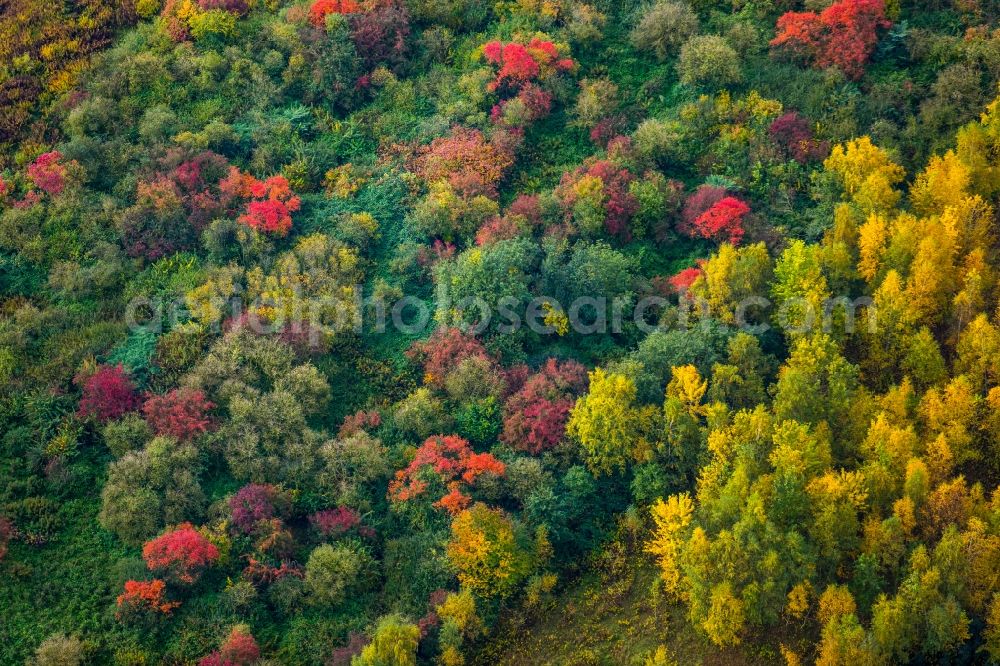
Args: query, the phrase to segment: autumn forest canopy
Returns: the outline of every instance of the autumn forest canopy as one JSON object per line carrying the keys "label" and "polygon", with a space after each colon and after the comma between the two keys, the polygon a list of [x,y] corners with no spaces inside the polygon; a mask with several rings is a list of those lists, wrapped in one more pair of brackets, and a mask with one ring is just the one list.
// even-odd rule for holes
{"label": "autumn forest canopy", "polygon": [[0,2],[0,664],[455,666],[482,664],[769,664],[837,666],[1000,663],[1000,5],[983,0],[78,0]]}

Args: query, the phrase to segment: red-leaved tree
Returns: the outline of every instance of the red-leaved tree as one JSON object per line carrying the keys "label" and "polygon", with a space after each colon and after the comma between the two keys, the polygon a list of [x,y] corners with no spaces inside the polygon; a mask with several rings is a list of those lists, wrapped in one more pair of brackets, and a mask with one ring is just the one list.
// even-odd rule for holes
{"label": "red-leaved tree", "polygon": [[535,374],[529,377],[519,389],[506,402],[501,440],[513,447],[536,455],[555,446],[563,438],[566,422],[578,396],[585,391],[587,384],[587,371],[581,364],[571,360],[561,362],[550,358]]}
{"label": "red-leaved tree", "polygon": [[540,73],[540,65],[529,53],[524,45],[512,42],[505,45],[499,41],[493,41],[483,45],[483,53],[486,59],[497,67],[496,78],[489,86],[489,90],[494,91],[504,84],[517,88],[537,77]]}
{"label": "red-leaved tree", "polygon": [[248,563],[242,573],[243,578],[257,585],[267,585],[286,577],[303,578],[304,574],[300,566],[284,560],[277,567],[251,555],[246,557]]}
{"label": "red-leaved tree", "polygon": [[516,95],[524,85],[539,78],[562,72],[571,71],[575,66],[574,60],[562,56],[553,42],[536,37],[527,44],[512,42],[505,44],[497,40],[484,44],[482,49],[485,59],[495,67],[495,78],[488,86],[489,91],[501,91]]}
{"label": "red-leaved tree", "polygon": [[102,423],[114,420],[129,412],[138,410],[140,400],[134,385],[126,373],[123,365],[119,364],[114,366],[104,365],[84,380],[82,394],[78,410],[79,415],[84,418],[93,418]]}
{"label": "red-leaved tree", "polygon": [[489,453],[475,453],[467,440],[455,435],[429,437],[417,450],[413,459],[407,467],[398,471],[389,486],[389,496],[393,501],[405,502],[430,492],[433,485],[435,492],[444,492],[433,505],[454,515],[469,505],[471,500],[464,490],[473,485],[483,474],[504,475],[505,465]]}
{"label": "red-leaved tree", "polygon": [[446,377],[464,360],[471,357],[490,358],[484,347],[476,338],[453,327],[437,328],[426,341],[415,342],[407,352],[408,357],[422,364],[424,369],[424,382],[437,388],[443,388]]}
{"label": "red-leaved tree", "polygon": [[230,632],[220,649],[202,658],[199,662],[199,666],[250,666],[260,659],[260,649],[255,639],[246,627],[236,626]]}
{"label": "red-leaved tree", "polygon": [[698,267],[689,267],[669,278],[668,282],[672,290],[679,294],[684,294],[699,277],[703,274],[703,270]]}
{"label": "red-leaved tree", "polygon": [[712,240],[726,241],[734,245],[739,244],[745,232],[741,222],[750,209],[746,203],[734,197],[728,196],[719,201],[695,219],[693,225],[693,235]]}
{"label": "red-leaved tree", "polygon": [[176,608],[180,606],[180,602],[168,601],[165,596],[166,586],[163,580],[155,579],[149,581],[140,581],[130,580],[125,582],[123,593],[117,597],[116,602],[118,607],[117,616],[121,618],[131,615],[149,612],[168,615]]}
{"label": "red-leaved tree", "polygon": [[775,119],[769,127],[769,135],[787,156],[799,162],[803,163],[824,158],[829,149],[828,142],[816,140],[807,120],[794,111],[790,111]]}
{"label": "red-leaved tree", "polygon": [[886,18],[883,0],[841,0],[831,5],[818,14],[814,12],[789,12],[778,18],[775,37],[771,42],[771,46],[820,68],[835,66],[851,79],[859,79],[864,73],[864,67],[877,44],[879,31],[891,27],[891,22]]}
{"label": "red-leaved tree", "polygon": [[727,191],[723,187],[707,184],[702,184],[684,202],[680,221],[678,225],[678,230],[688,236],[696,235],[694,224],[695,220],[719,201],[727,196]]}
{"label": "red-leaved tree", "polygon": [[373,410],[369,411],[361,410],[352,415],[346,416],[338,432],[338,437],[342,439],[349,437],[363,430],[371,430],[379,427],[381,423],[381,417],[377,411]]}
{"label": "red-leaved tree", "polygon": [[628,137],[623,137],[622,134],[627,129],[627,120],[622,114],[616,114],[599,120],[590,128],[589,135],[590,140],[596,145],[602,148],[607,148],[611,142],[613,140],[622,138],[628,140]]}
{"label": "red-leaved tree", "polygon": [[532,194],[520,194],[510,204],[505,213],[506,216],[511,217],[522,218],[529,226],[534,227],[540,226],[543,222],[543,213],[539,196]]}
{"label": "red-leaved tree", "polygon": [[315,0],[310,8],[309,15],[310,20],[316,27],[324,27],[327,15],[332,14],[352,14],[361,10],[360,5],[354,0]]}
{"label": "red-leaved tree", "polygon": [[453,258],[456,253],[456,248],[453,243],[435,239],[431,245],[422,245],[416,252],[416,259],[418,264],[423,267],[429,269],[442,260],[447,260]]}
{"label": "red-leaved tree", "polygon": [[233,526],[242,533],[249,534],[255,531],[260,524],[273,518],[287,509],[290,503],[286,494],[279,488],[269,484],[262,484],[250,483],[239,489],[229,500]]}
{"label": "red-leaved tree", "polygon": [[188,584],[194,583],[205,568],[219,559],[220,553],[216,546],[212,543],[189,523],[184,523],[145,543],[143,547],[143,557],[150,571],[161,571],[180,582]]}
{"label": "red-leaved tree", "polygon": [[485,222],[476,232],[475,241],[476,245],[483,247],[488,246],[503,240],[513,239],[519,236],[524,230],[523,226],[517,220],[507,216],[494,216]]}
{"label": "red-leaved tree", "polygon": [[222,214],[229,203],[228,198],[220,189],[220,183],[228,174],[231,168],[225,157],[211,151],[203,151],[192,156],[180,150],[169,150],[160,163],[161,173],[172,182],[176,184],[186,216],[194,229],[200,231],[213,219]]}
{"label": "red-leaved tree", "polygon": [[136,202],[124,211],[121,220],[123,244],[129,255],[154,260],[194,246],[200,233],[212,220],[228,214],[233,197],[221,191],[219,182],[229,174],[230,166],[225,158],[208,150],[192,154],[190,150],[171,149],[156,163],[155,168],[143,175],[136,184]]}
{"label": "red-leaved tree", "polygon": [[52,151],[38,156],[32,164],[28,166],[27,175],[34,185],[50,196],[55,196],[61,193],[65,187],[68,174],[67,166],[62,163],[62,154],[58,151]]}
{"label": "red-leaved tree", "polygon": [[324,537],[341,535],[358,527],[361,522],[361,518],[357,511],[345,506],[339,506],[335,508],[318,511],[309,517],[310,524]]}
{"label": "red-leaved tree", "polygon": [[511,98],[502,100],[491,109],[491,121],[498,125],[510,128],[523,128],[544,117],[550,113],[553,102],[553,95],[533,82],[523,85],[517,95]]}
{"label": "red-leaved tree", "polygon": [[286,178],[282,176],[273,176],[261,182],[251,175],[240,172],[236,167],[232,167],[228,176],[220,182],[220,188],[227,196],[248,200],[244,214],[238,218],[238,222],[254,229],[281,236],[287,235],[292,225],[291,213],[298,211],[301,205],[301,199],[293,193]]}
{"label": "red-leaved tree", "polygon": [[490,141],[478,130],[456,126],[449,136],[437,138],[424,148],[414,163],[415,171],[427,182],[447,180],[456,191],[466,196],[484,195],[494,197],[497,193],[497,186],[507,170],[514,164],[514,155],[510,145],[504,142]]}
{"label": "red-leaved tree", "polygon": [[154,433],[158,435],[167,435],[185,441],[209,430],[212,424],[208,412],[215,407],[200,389],[184,387],[172,390],[163,395],[150,395],[143,406],[143,412],[147,422]]}
{"label": "red-leaved tree", "polygon": [[539,197],[535,195],[519,195],[508,207],[503,215],[495,216],[483,224],[477,232],[475,241],[478,246],[486,246],[499,241],[514,238],[538,228],[543,224],[543,215]]}
{"label": "red-leaved tree", "polygon": [[410,15],[405,3],[400,0],[380,0],[364,12],[356,13],[351,16],[351,35],[357,53],[369,71],[380,65],[385,65],[394,68],[405,64],[409,51],[408,40],[410,33]]}

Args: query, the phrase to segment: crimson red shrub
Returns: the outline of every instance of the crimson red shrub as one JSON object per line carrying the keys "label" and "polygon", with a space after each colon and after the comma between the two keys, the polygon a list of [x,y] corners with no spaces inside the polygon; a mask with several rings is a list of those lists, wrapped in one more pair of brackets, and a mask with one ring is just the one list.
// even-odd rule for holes
{"label": "crimson red shrub", "polygon": [[608,234],[627,241],[631,238],[630,222],[640,207],[635,197],[630,193],[629,185],[635,178],[628,170],[617,166],[610,160],[604,159],[594,161],[571,172],[565,173],[556,189],[555,194],[560,202],[567,217],[572,215],[576,204],[581,195],[578,185],[584,177],[599,178],[602,184],[601,191],[603,206],[603,225]]}
{"label": "crimson red shrub", "polygon": [[689,267],[672,276],[668,281],[671,289],[677,293],[682,294],[686,292],[690,287],[704,272],[698,267]]}
{"label": "crimson red shrub", "polygon": [[199,662],[199,666],[250,666],[260,659],[260,649],[255,639],[245,628],[237,626],[233,628],[220,649],[202,658]]}
{"label": "crimson red shrub", "polygon": [[312,514],[309,518],[310,523],[319,533],[325,537],[341,535],[359,526],[361,521],[360,515],[354,510],[344,506],[340,506],[335,508],[323,510]]}
{"label": "crimson red shrub", "polygon": [[589,136],[590,140],[596,145],[602,148],[607,148],[610,142],[614,139],[620,136],[627,126],[625,120],[622,116],[616,115],[601,119],[590,129]]}
{"label": "crimson red shrub", "polygon": [[185,441],[209,430],[212,422],[207,414],[215,406],[207,398],[202,390],[184,387],[172,390],[163,395],[150,395],[143,406],[143,412],[147,422],[154,433],[158,435],[167,435]]}
{"label": "crimson red shrub", "polygon": [[66,166],[62,162],[62,154],[58,151],[52,151],[38,156],[28,168],[27,175],[34,185],[50,196],[55,196],[61,193],[65,187],[68,172]]}
{"label": "crimson red shrub", "polygon": [[239,222],[251,228],[281,236],[287,235],[292,225],[291,213],[298,211],[301,204],[300,198],[294,195],[286,178],[282,176],[273,176],[262,182],[249,174],[241,173],[236,167],[232,167],[228,176],[220,182],[220,188],[225,195],[235,198],[249,199],[244,214],[237,218]]}
{"label": "crimson red shrub", "polygon": [[135,411],[139,406],[139,397],[132,382],[126,373],[122,364],[114,366],[103,365],[85,380],[77,414],[84,418],[93,418],[102,423],[114,420],[129,412]]}
{"label": "crimson red shrub", "polygon": [[244,486],[230,498],[229,503],[232,516],[232,525],[245,534],[253,532],[261,522],[273,518],[276,512],[275,500],[279,499],[280,491],[272,485],[250,483]]}
{"label": "crimson red shrub", "polygon": [[439,388],[443,388],[445,378],[466,358],[474,357],[490,358],[482,344],[474,337],[452,327],[437,328],[426,341],[419,341],[413,344],[406,354],[412,359],[422,364],[425,372],[424,382]]}
{"label": "crimson red shrub", "polygon": [[831,5],[818,14],[814,12],[788,12],[779,18],[776,25],[776,35],[771,45],[799,59],[804,60],[820,68],[835,66],[851,79],[859,79],[864,73],[864,67],[877,44],[879,31],[891,27],[891,22],[886,18],[883,0],[841,0]]}
{"label": "crimson red shrub", "polygon": [[773,121],[769,127],[769,133],[771,137],[787,156],[803,163],[823,158],[829,149],[828,143],[816,140],[807,120],[792,110],[784,114]]}
{"label": "crimson red shrub", "polygon": [[693,225],[694,235],[713,240],[723,240],[735,245],[741,241],[744,234],[742,220],[750,210],[749,206],[744,202],[734,197],[727,196],[716,203],[710,208],[695,219]]}
{"label": "crimson red shrub", "polygon": [[179,582],[190,584],[195,582],[204,568],[218,560],[220,556],[219,549],[189,523],[184,523],[145,543],[143,547],[143,556],[150,571],[164,571]]}
{"label": "crimson red shrub", "polygon": [[537,372],[525,381],[518,391],[507,400],[501,440],[513,447],[536,455],[556,445],[563,438],[566,422],[578,396],[587,388],[587,370],[580,364],[572,360],[560,362],[550,358]]}
{"label": "crimson red shrub", "polygon": [[555,43],[535,37],[526,45],[515,42],[505,44],[497,40],[486,43],[482,47],[484,58],[496,68],[495,79],[487,86],[490,92],[501,90],[516,96],[523,86],[545,74],[569,71],[576,67],[573,59],[561,57]]}
{"label": "crimson red shrub", "polygon": [[521,129],[542,118],[546,117],[551,111],[553,100],[552,94],[533,83],[529,83],[522,86],[516,97],[502,100],[491,109],[491,122],[505,127]]}
{"label": "crimson red shrub", "polygon": [[696,235],[694,224],[695,220],[719,201],[727,196],[726,188],[707,184],[703,184],[685,201],[678,230],[690,236]]}
{"label": "crimson red shrub", "polygon": [[357,53],[368,71],[380,65],[387,65],[391,68],[397,68],[406,62],[409,49],[410,15],[406,5],[398,0],[387,0],[376,4],[370,10],[354,14],[351,18],[351,34]]}
{"label": "crimson red shrub", "polygon": [[208,150],[192,156],[189,151],[173,149],[159,162],[157,169],[144,176],[136,185],[136,203],[125,210],[122,216],[122,231],[124,247],[130,256],[155,260],[181,250],[189,249],[195,244],[198,235],[212,220],[231,212],[232,196],[221,191],[220,182],[228,173],[229,165],[225,158]]}

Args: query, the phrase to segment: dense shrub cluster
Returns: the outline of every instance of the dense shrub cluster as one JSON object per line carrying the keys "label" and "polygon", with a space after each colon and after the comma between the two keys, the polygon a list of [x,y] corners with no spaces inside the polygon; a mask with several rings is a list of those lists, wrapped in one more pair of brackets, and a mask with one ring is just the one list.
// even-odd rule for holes
{"label": "dense shrub cluster", "polygon": [[878,32],[887,29],[891,24],[886,18],[883,0],[841,0],[832,4],[818,14],[811,12],[789,12],[782,16],[777,22],[777,34],[770,44],[774,47],[786,50],[793,55],[819,67],[837,66],[847,77],[857,79],[864,73],[864,67],[878,40]]}

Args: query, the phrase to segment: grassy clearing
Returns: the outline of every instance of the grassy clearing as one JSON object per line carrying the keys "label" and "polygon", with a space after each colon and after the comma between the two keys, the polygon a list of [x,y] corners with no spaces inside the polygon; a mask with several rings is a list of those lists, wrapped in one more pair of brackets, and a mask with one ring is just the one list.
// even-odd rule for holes
{"label": "grassy clearing", "polygon": [[784,643],[802,656],[814,642],[803,628],[787,627],[751,638],[738,648],[719,649],[692,626],[682,605],[670,602],[657,592],[657,572],[654,565],[636,547],[625,548],[615,541],[596,557],[584,575],[546,603],[545,608],[534,614],[520,612],[508,614],[494,631],[488,643],[471,662],[479,666],[550,666],[643,665],[659,645],[664,645],[677,664],[684,666],[761,666],[783,663],[778,646]]}

